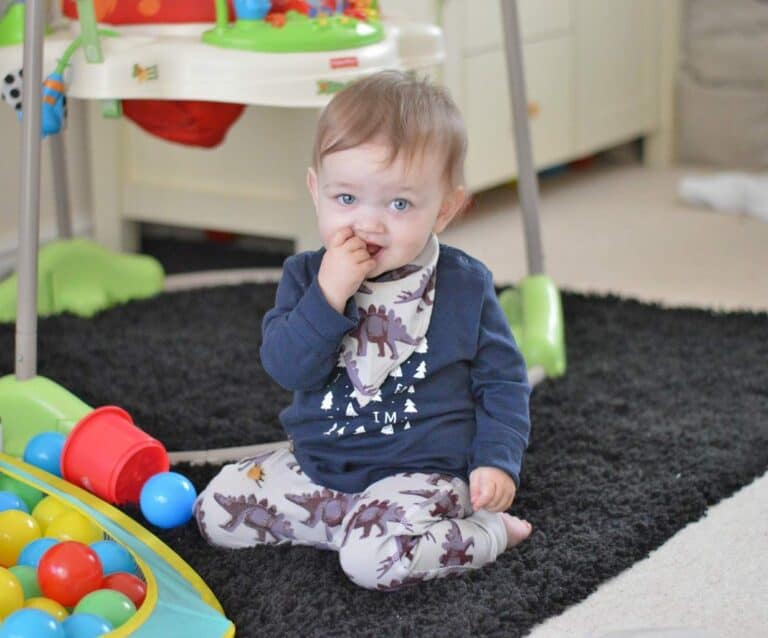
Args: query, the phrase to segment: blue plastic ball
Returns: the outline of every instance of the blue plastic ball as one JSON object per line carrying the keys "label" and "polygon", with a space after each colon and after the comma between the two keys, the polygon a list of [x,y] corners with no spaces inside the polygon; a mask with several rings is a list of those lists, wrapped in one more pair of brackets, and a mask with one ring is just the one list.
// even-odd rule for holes
{"label": "blue plastic ball", "polygon": [[174,472],[165,472],[154,475],[146,482],[142,488],[140,496],[140,509],[145,518],[155,526],[166,529],[185,524],[192,516],[192,509],[197,496],[196,490],[190,481],[182,475]]}
{"label": "blue plastic ball", "polygon": [[37,568],[42,555],[49,549],[60,542],[58,539],[43,537],[27,543],[22,550],[17,560],[17,564]]}
{"label": "blue plastic ball", "polygon": [[0,491],[0,512],[8,510],[20,510],[26,513],[29,513],[29,509],[25,502],[19,496],[14,493],[6,491]]}
{"label": "blue plastic ball", "polygon": [[104,576],[119,572],[126,572],[132,574],[139,574],[138,566],[135,560],[128,550],[118,543],[110,540],[104,540],[89,544],[90,546],[98,556],[101,562]]}
{"label": "blue plastic ball", "polygon": [[82,613],[74,613],[63,621],[63,626],[66,634],[66,638],[97,638],[112,631],[113,627],[111,623],[105,619],[92,614]]}
{"label": "blue plastic ball", "polygon": [[23,608],[7,616],[0,626],[0,638],[67,638],[62,625],[50,614],[34,608]]}
{"label": "blue plastic ball", "polygon": [[33,437],[26,445],[23,456],[24,461],[57,476],[61,477],[60,460],[66,437],[62,434],[54,432],[44,432]]}

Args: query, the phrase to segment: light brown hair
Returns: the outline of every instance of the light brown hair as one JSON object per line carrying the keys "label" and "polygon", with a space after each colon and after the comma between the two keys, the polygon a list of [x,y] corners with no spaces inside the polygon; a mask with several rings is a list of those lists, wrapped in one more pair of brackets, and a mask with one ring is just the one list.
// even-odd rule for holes
{"label": "light brown hair", "polygon": [[464,185],[464,162],[467,144],[466,128],[459,110],[447,91],[424,80],[398,71],[383,71],[357,81],[340,91],[323,110],[318,123],[313,152],[313,165],[316,171],[326,155],[356,147],[381,137],[390,147],[389,163],[402,153],[407,164],[428,149],[444,159],[443,175],[448,187],[454,189]]}

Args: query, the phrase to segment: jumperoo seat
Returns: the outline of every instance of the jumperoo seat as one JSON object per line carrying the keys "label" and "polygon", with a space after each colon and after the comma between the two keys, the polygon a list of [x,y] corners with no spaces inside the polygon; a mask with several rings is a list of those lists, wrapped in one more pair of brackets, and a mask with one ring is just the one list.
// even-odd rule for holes
{"label": "jumperoo seat", "polygon": [[544,275],[533,275],[525,278],[516,287],[503,290],[499,296],[499,301],[508,320],[514,337],[522,353],[529,371],[536,367],[542,367],[548,377],[558,377],[564,375],[566,368],[566,358],[564,332],[564,321],[559,292],[551,279]]}

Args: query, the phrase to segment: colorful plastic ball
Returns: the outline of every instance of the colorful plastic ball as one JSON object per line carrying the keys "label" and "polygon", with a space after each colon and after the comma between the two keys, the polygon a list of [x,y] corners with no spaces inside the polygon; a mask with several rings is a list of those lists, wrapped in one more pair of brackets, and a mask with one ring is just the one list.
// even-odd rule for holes
{"label": "colorful plastic ball", "polygon": [[59,622],[63,622],[69,615],[66,609],[59,603],[49,598],[41,597],[36,597],[25,600],[24,604],[24,608],[31,608],[38,609],[47,613],[54,617]]}
{"label": "colorful plastic ball", "polygon": [[17,564],[23,566],[28,566],[36,569],[43,554],[49,549],[60,542],[57,538],[41,537],[30,542],[24,546],[17,559]]}
{"label": "colorful plastic ball", "polygon": [[100,587],[103,579],[102,567],[98,557],[94,551],[86,545],[75,541],[65,541],[58,544],[47,551],[41,559],[38,568],[38,579],[42,593],[47,597],[69,607],[76,605],[84,596]]}
{"label": "colorful plastic ball", "polygon": [[93,522],[90,519],[76,511],[72,510],[60,515],[53,519],[46,529],[46,535],[53,538],[68,541],[76,541],[88,545],[103,539],[104,535],[102,530]]}
{"label": "colorful plastic ball", "polygon": [[15,510],[20,510],[28,514],[29,510],[23,499],[15,493],[8,491],[0,491],[0,511]]}
{"label": "colorful plastic ball", "polygon": [[25,608],[12,613],[0,626],[0,638],[66,638],[63,626],[49,614],[38,609],[29,609]]}
{"label": "colorful plastic ball", "polygon": [[7,567],[15,565],[22,550],[28,543],[41,537],[40,527],[32,516],[19,510],[8,510],[0,513],[0,566]]}
{"label": "colorful plastic ball", "polygon": [[26,445],[23,455],[23,460],[28,463],[57,476],[61,477],[60,461],[62,451],[66,438],[63,434],[55,432],[43,432],[32,437]]}
{"label": "colorful plastic ball", "polygon": [[127,549],[115,541],[107,540],[103,540],[91,544],[91,548],[96,552],[102,564],[103,572],[105,576],[119,572],[138,573],[138,567],[136,561]]}
{"label": "colorful plastic ball", "polygon": [[113,590],[103,589],[99,589],[88,594],[79,602],[75,608],[75,613],[86,613],[95,615],[104,618],[108,621],[116,628],[128,621],[135,614],[136,609],[133,603],[128,597],[121,593]]}
{"label": "colorful plastic ball", "polygon": [[22,607],[24,600],[24,593],[23,588],[17,577],[7,569],[0,567],[0,624],[2,619],[11,614]]}
{"label": "colorful plastic ball", "polygon": [[67,638],[97,638],[112,631],[113,625],[105,619],[89,613],[74,613],[65,620],[63,624]]}
{"label": "colorful plastic ball", "polygon": [[133,574],[121,572],[117,572],[105,577],[102,583],[102,589],[109,589],[117,591],[127,596],[133,603],[137,609],[142,605],[146,596],[147,586],[145,582]]}
{"label": "colorful plastic ball", "polygon": [[37,578],[37,568],[24,565],[17,565],[7,569],[18,579],[22,587],[25,600],[43,595],[40,590]]}
{"label": "colorful plastic ball", "polygon": [[148,480],[142,488],[140,496],[140,509],[145,518],[155,526],[166,529],[185,524],[192,516],[192,509],[197,496],[195,488],[187,478],[180,474],[173,472],[164,472],[155,475]]}
{"label": "colorful plastic ball", "polygon": [[45,496],[42,492],[6,475],[0,474],[0,491],[8,491],[16,494],[23,499],[27,506],[28,511],[32,511],[37,504]]}
{"label": "colorful plastic ball", "polygon": [[54,519],[59,516],[72,510],[72,508],[56,497],[51,496],[47,496],[40,501],[35,507],[32,512],[32,516],[37,520],[40,525],[42,531],[45,535],[47,528]]}

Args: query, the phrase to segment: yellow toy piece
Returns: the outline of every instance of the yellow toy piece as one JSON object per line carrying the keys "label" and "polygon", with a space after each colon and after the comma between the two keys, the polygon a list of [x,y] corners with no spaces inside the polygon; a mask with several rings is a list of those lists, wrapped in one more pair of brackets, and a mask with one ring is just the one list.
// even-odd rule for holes
{"label": "yellow toy piece", "polygon": [[35,597],[25,601],[24,608],[32,608],[40,610],[49,614],[55,618],[59,622],[63,622],[69,615],[66,608],[56,601],[45,597]]}
{"label": "yellow toy piece", "polygon": [[46,536],[64,541],[66,540],[77,541],[87,545],[104,539],[103,531],[90,520],[76,511],[68,511],[53,519],[46,529]]}
{"label": "yellow toy piece", "polygon": [[0,567],[10,567],[16,565],[18,557],[23,549],[28,543],[38,539],[42,536],[39,524],[32,516],[19,510],[7,510],[0,513]]}
{"label": "yellow toy piece", "polygon": [[35,518],[40,526],[43,535],[47,535],[46,530],[53,520],[57,517],[73,510],[61,501],[51,496],[47,496],[40,501],[35,507],[31,514]]}
{"label": "yellow toy piece", "polygon": [[7,569],[0,567],[0,622],[7,616],[22,607],[24,600],[24,596],[22,586],[18,579]]}

